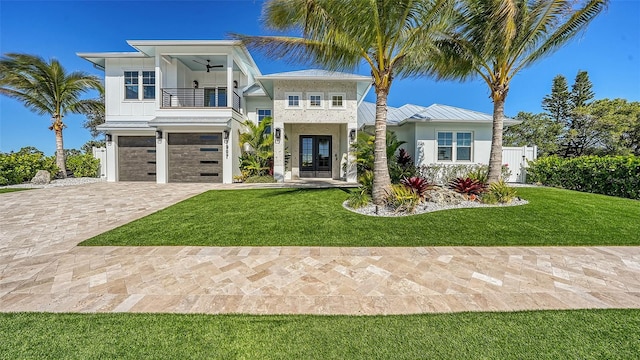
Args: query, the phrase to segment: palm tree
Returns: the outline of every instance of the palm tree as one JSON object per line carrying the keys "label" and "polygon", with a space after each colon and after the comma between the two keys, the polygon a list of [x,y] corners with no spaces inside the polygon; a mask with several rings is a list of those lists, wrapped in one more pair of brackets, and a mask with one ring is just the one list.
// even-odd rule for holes
{"label": "palm tree", "polygon": [[439,43],[437,52],[433,52],[434,58],[425,64],[438,78],[451,79],[465,79],[475,76],[481,77],[489,87],[493,104],[493,130],[490,156],[488,182],[497,182],[500,176],[502,163],[502,142],[504,107],[509,89],[510,82],[519,71],[533,64],[557,50],[587,26],[608,4],[607,0],[461,0],[458,8],[456,32],[449,38]]}
{"label": "palm tree", "polygon": [[81,95],[92,89],[103,92],[103,88],[98,77],[82,72],[67,73],[58,60],[52,59],[48,62],[41,57],[25,54],[10,53],[0,58],[0,93],[23,102],[26,107],[39,115],[50,114],[52,122],[49,129],[54,131],[56,139],[56,164],[60,170],[63,177],[66,176],[66,167],[63,143],[63,130],[65,126],[62,120],[66,113],[86,114],[100,111],[103,104],[96,100],[86,99],[80,99]]}
{"label": "palm tree", "polygon": [[376,95],[375,148],[373,201],[378,204],[383,202],[391,183],[387,166],[386,139],[387,99],[394,77],[416,76],[426,74],[423,65],[435,39],[450,26],[449,15],[453,10],[453,0],[306,0],[271,0],[265,4],[263,11],[265,23],[277,30],[301,32],[302,37],[232,35],[251,47],[263,50],[267,56],[278,59],[286,56],[290,61],[317,64],[331,70],[349,70],[364,64],[370,68]]}
{"label": "palm tree", "polygon": [[273,147],[273,136],[270,132],[272,121],[272,117],[265,117],[257,124],[250,120],[246,120],[243,124],[246,130],[245,132],[239,131],[239,145],[241,149],[241,169],[247,171],[250,176],[260,176],[265,175],[271,168],[274,154]]}

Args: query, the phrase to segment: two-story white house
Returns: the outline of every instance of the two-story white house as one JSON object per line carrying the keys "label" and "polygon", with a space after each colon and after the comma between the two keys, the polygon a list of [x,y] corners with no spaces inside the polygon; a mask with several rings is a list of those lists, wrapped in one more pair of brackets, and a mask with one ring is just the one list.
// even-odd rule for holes
{"label": "two-story white house", "polygon": [[340,179],[351,182],[356,181],[355,166],[349,152],[357,127],[357,110],[371,86],[371,78],[364,76],[315,70],[267,75],[262,75],[246,48],[238,41],[214,40],[153,40],[149,41],[127,41],[135,52],[106,52],[77,54],[105,72],[105,90],[106,122],[98,128],[107,133],[107,181],[201,182],[232,183],[234,175],[240,175],[238,133],[246,119],[258,122],[268,116],[273,117],[274,151],[274,177],[279,181],[304,177]]}
{"label": "two-story white house", "polygon": [[[106,175],[107,181],[194,182],[231,183],[236,175],[240,175],[238,135],[247,119],[258,123],[265,117],[273,117],[272,131],[274,135],[274,177],[278,181],[306,178],[325,178],[354,182],[358,179],[351,147],[358,131],[372,128],[375,117],[375,104],[363,101],[372,84],[371,78],[367,76],[319,70],[308,70],[262,75],[249,52],[239,41],[219,40],[149,40],[128,42],[136,51],[122,52],[78,53],[81,57],[91,62],[105,73],[106,122],[98,128],[106,132],[107,148]],[[415,160],[417,165],[488,163],[491,140],[491,115],[444,105],[435,104],[428,107],[408,104],[398,108],[388,107],[388,127],[407,143],[404,147]],[[505,127],[518,122],[511,119],[505,119]]]}

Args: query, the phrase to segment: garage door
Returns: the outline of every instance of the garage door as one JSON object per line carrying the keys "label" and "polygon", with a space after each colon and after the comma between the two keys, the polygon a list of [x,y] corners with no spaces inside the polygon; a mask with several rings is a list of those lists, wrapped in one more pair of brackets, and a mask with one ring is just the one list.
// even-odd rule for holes
{"label": "garage door", "polygon": [[170,133],[168,136],[168,163],[169,182],[189,182],[222,183],[222,133]]}
{"label": "garage door", "polygon": [[156,181],[156,154],[155,137],[151,136],[120,136],[118,139],[118,167],[119,181]]}

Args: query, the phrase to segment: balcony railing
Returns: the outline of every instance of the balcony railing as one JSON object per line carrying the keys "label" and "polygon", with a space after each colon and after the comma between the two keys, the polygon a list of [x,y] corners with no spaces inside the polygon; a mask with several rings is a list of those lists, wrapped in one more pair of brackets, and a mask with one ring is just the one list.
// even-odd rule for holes
{"label": "balcony railing", "polygon": [[198,108],[202,107],[225,108],[230,107],[239,112],[241,107],[241,98],[234,90],[232,93],[231,105],[229,103],[227,87],[218,87],[214,88],[162,88],[162,108]]}

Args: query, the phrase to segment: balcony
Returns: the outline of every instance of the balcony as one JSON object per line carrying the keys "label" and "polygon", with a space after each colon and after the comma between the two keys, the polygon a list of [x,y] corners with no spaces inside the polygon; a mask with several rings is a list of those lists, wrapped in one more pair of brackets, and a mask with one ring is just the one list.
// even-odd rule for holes
{"label": "balcony", "polygon": [[162,108],[231,108],[239,113],[241,108],[241,97],[233,90],[231,104],[229,104],[227,87],[213,87],[211,88],[162,88]]}

